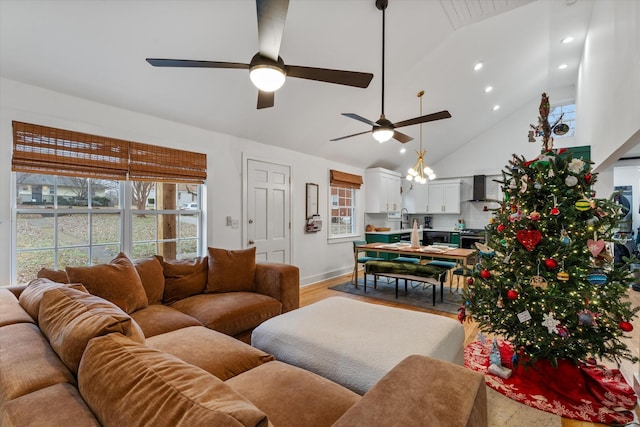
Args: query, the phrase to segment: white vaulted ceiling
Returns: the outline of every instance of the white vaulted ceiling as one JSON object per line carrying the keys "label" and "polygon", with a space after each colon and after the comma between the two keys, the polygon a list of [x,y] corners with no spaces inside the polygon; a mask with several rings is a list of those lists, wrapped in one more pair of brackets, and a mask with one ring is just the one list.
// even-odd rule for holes
{"label": "white vaulted ceiling", "polygon": [[[0,76],[110,105],[362,167],[377,166],[399,169],[414,161],[413,156],[400,156],[397,141],[379,144],[368,134],[337,142],[329,139],[368,130],[365,124],[339,115],[348,111],[376,121],[381,113],[381,14],[372,0],[291,0],[280,53],[287,64],[370,72],[375,75],[367,90],[292,78],[276,93],[274,108],[256,110],[256,91],[245,70],[213,69],[154,68],[144,61],[146,57],[248,62],[258,49],[255,4],[253,0],[172,1],[130,0],[0,0]],[[550,89],[575,85],[593,1],[589,0],[389,0],[386,18],[385,114],[393,123],[420,115],[416,93],[424,89],[423,114],[447,109],[453,118],[423,125],[423,140],[432,164]],[[416,139],[406,145],[410,153],[418,147],[419,125],[401,130]],[[481,59],[486,64],[481,73],[473,73],[472,66]],[[564,46],[559,41],[570,33],[576,41]],[[484,93],[485,85],[495,86],[490,96]],[[567,70],[557,70],[560,61],[568,64]],[[491,110],[494,104],[502,105],[498,113]]]}

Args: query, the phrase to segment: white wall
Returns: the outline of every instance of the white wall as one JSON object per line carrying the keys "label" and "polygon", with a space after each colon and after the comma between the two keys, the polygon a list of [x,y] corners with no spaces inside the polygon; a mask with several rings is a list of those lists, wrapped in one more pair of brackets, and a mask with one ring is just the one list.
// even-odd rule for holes
{"label": "white wall", "polygon": [[352,246],[350,242],[327,244],[326,225],[321,233],[304,234],[305,196],[305,182],[312,182],[320,185],[319,209],[326,222],[328,183],[328,170],[332,168],[362,175],[364,170],[224,134],[205,130],[77,98],[5,79],[0,79],[0,200],[4,200],[0,207],[0,286],[10,284],[12,225],[12,199],[14,190],[11,180],[12,132],[11,121],[16,120],[145,143],[206,153],[208,162],[207,203],[205,207],[207,218],[207,245],[232,249],[243,248],[242,227],[235,229],[226,226],[226,215],[238,219],[242,218],[242,155],[292,166],[292,263],[300,267],[301,283],[306,284],[350,271],[352,267]]}

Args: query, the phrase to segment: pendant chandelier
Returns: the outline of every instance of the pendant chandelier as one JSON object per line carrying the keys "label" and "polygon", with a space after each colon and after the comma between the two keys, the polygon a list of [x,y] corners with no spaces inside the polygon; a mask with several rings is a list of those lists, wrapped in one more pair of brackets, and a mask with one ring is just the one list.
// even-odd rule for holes
{"label": "pendant chandelier", "polygon": [[[415,152],[418,154],[418,159],[415,165],[409,169],[406,177],[407,181],[415,181],[416,183],[425,184],[427,179],[432,180],[436,178],[434,171],[429,167],[428,167],[424,161],[424,155],[426,151],[422,147],[422,122],[420,125],[420,150]],[[422,116],[422,96],[424,95],[424,91],[420,91],[417,95],[420,100],[420,116]]]}

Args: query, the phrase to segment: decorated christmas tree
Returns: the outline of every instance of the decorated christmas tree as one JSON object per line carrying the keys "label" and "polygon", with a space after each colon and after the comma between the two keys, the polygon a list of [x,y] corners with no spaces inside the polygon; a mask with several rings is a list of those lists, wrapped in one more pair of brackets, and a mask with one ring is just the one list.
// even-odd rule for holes
{"label": "decorated christmas tree", "polygon": [[604,358],[619,362],[623,359],[638,360],[629,351],[623,340],[625,333],[634,329],[630,322],[640,308],[631,306],[627,295],[632,279],[629,275],[631,265],[639,260],[626,258],[614,262],[612,238],[620,219],[621,207],[614,200],[597,198],[592,188],[598,176],[592,171],[591,162],[576,158],[562,149],[553,149],[552,131],[559,123],[549,124],[549,99],[543,93],[538,123],[529,134],[529,141],[542,137],[541,155],[530,160],[514,155],[503,171],[500,182],[504,197],[486,228],[488,237],[486,245],[481,247],[478,266],[465,292],[467,314],[479,323],[481,330],[511,341],[515,362],[529,364],[546,359],[555,367],[560,359],[575,362]]}

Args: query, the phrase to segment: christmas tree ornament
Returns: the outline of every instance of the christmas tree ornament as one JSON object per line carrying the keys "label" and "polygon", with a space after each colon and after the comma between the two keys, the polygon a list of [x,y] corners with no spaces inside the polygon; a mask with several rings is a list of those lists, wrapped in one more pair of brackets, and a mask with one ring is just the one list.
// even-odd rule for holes
{"label": "christmas tree ornament", "polygon": [[519,294],[516,290],[512,289],[510,289],[507,293],[507,298],[512,301],[517,299],[519,295]]}
{"label": "christmas tree ornament", "polygon": [[526,193],[528,186],[528,177],[526,174],[521,177],[521,182],[520,193]]}
{"label": "christmas tree ornament", "polygon": [[568,273],[565,271],[561,271],[557,273],[557,279],[561,281],[568,281],[570,277],[569,278],[569,273]]}
{"label": "christmas tree ornament", "polygon": [[537,210],[533,210],[527,217],[527,218],[533,221],[539,221],[541,217],[541,215]]}
{"label": "christmas tree ornament", "polygon": [[505,256],[503,260],[504,265],[505,264],[509,264],[511,259],[511,255],[513,254],[513,251],[512,251],[506,255]]}
{"label": "christmas tree ornament", "polygon": [[577,158],[573,158],[567,165],[567,169],[574,174],[580,174],[582,171],[584,167],[585,163],[583,160]]}
{"label": "christmas tree ornament", "polygon": [[504,305],[502,296],[499,296],[497,301],[496,303],[496,307],[501,309],[504,308]]}
{"label": "christmas tree ornament", "polygon": [[624,331],[625,332],[630,332],[633,330],[633,326],[630,322],[626,321],[620,321],[619,324],[620,329]]}
{"label": "christmas tree ornament", "polygon": [[550,213],[550,214],[554,216],[558,216],[560,213],[560,211],[557,205],[557,199],[555,193],[553,196],[554,202],[554,206],[551,208]]}
{"label": "christmas tree ornament", "polygon": [[506,225],[502,224],[499,224],[496,228],[498,232],[501,232],[505,230],[506,229]]}
{"label": "christmas tree ornament", "polygon": [[474,281],[475,280],[471,277],[468,277],[466,281],[467,285],[469,286],[473,285]]}
{"label": "christmas tree ornament", "polygon": [[509,216],[509,221],[511,222],[515,222],[521,220],[523,214],[521,210],[518,210],[510,215]]}
{"label": "christmas tree ornament", "polygon": [[490,278],[491,276],[491,272],[489,270],[485,269],[484,269],[480,272],[480,276],[485,280]]}
{"label": "christmas tree ornament", "polygon": [[561,337],[564,338],[565,338],[569,335],[569,331],[567,327],[562,325],[558,325],[556,329],[557,334]]}
{"label": "christmas tree ornament", "polygon": [[556,135],[560,136],[564,135],[569,132],[570,127],[566,124],[561,122],[556,125],[553,129],[553,133]]}
{"label": "christmas tree ornament", "polygon": [[555,270],[553,269],[557,268],[558,264],[556,260],[552,258],[548,258],[544,260],[545,266],[546,268],[550,270]]}
{"label": "christmas tree ornament", "polygon": [[547,289],[548,285],[548,284],[545,278],[539,275],[535,276],[532,276],[530,280],[530,285],[535,288],[539,288],[543,290]]}
{"label": "christmas tree ornament", "polygon": [[[592,178],[592,174],[590,173],[586,173],[584,176],[585,182],[589,184],[590,183],[591,183]],[[594,194],[590,197],[595,197],[595,192],[593,192]]]}
{"label": "christmas tree ornament", "polygon": [[568,187],[572,187],[578,184],[578,179],[577,177],[572,175],[568,175],[565,179],[565,183]]}
{"label": "christmas tree ornament", "polygon": [[557,325],[561,323],[553,317],[553,313],[549,311],[549,313],[543,315],[543,320],[542,325],[546,327],[549,334],[556,333],[557,333]]}
{"label": "christmas tree ornament", "polygon": [[560,238],[561,242],[565,245],[569,245],[571,242],[571,240],[568,235],[568,232],[563,228],[561,232],[561,236]]}
{"label": "christmas tree ornament", "polygon": [[603,271],[596,270],[591,272],[587,275],[587,280],[590,284],[595,285],[601,285],[606,284],[607,280],[607,275],[602,272]]}
{"label": "christmas tree ornament", "polygon": [[599,256],[601,252],[605,249],[605,241],[600,239],[601,240],[588,239],[587,242],[587,246],[592,255],[595,257]]}
{"label": "christmas tree ornament", "polygon": [[516,234],[517,240],[524,246],[527,251],[534,250],[535,246],[539,244],[542,238],[542,233],[538,230],[519,230]]}
{"label": "christmas tree ornament", "polygon": [[591,209],[591,203],[588,199],[584,198],[575,202],[575,208],[579,211],[587,211]]}
{"label": "christmas tree ornament", "polygon": [[581,310],[578,314],[578,324],[580,325],[591,326],[595,326],[595,318],[594,313],[588,310]]}
{"label": "christmas tree ornament", "polygon": [[537,190],[543,189],[542,188],[542,184],[540,182],[536,181],[534,184],[534,188]]}
{"label": "christmas tree ornament", "polygon": [[501,245],[506,247],[507,245],[507,240],[503,238],[503,239],[500,240],[500,243]]}

